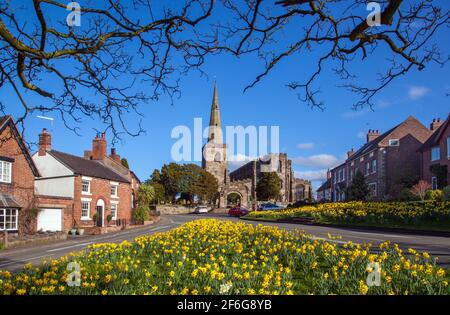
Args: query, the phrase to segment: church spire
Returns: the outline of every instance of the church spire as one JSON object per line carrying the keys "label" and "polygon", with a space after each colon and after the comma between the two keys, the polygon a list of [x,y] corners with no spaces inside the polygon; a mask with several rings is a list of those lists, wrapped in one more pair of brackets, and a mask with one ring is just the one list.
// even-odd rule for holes
{"label": "church spire", "polygon": [[210,119],[208,139],[208,142],[221,143],[223,143],[222,128],[221,130],[220,112],[218,99],[217,86],[215,81],[214,86],[214,91],[211,110]]}

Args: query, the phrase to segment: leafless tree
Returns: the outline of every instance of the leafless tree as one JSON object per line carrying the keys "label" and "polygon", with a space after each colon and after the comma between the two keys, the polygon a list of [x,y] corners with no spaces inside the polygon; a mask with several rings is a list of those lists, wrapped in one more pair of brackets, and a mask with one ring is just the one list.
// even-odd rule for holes
{"label": "leafless tree", "polygon": [[[366,6],[369,1],[361,0],[286,0],[276,1],[254,0],[223,0],[225,7],[232,12],[233,21],[218,24],[221,30],[222,42],[220,48],[236,55],[255,54],[264,61],[265,66],[263,70],[245,89],[251,88],[271,72],[279,63],[295,54],[315,65],[315,70],[310,73],[304,73],[303,69],[294,73],[303,81],[287,83],[288,87],[294,90],[298,89],[302,100],[313,106],[322,108],[325,104],[318,99],[318,80],[325,70],[332,68],[339,79],[339,85],[359,94],[358,101],[353,105],[354,109],[373,105],[374,96],[395,79],[415,69],[422,70],[432,61],[442,65],[448,60],[448,51],[444,56],[441,50],[444,37],[436,38],[440,29],[448,30],[449,22],[449,10],[441,7],[432,0],[376,0],[380,5],[380,25],[370,27],[367,19],[369,12]],[[377,59],[372,62],[374,70],[380,70],[373,83],[361,79],[357,59],[364,59],[377,53]]]}
{"label": "leafless tree", "polygon": [[[193,68],[197,68],[203,63],[206,52],[194,43],[195,27],[211,15],[215,0],[192,0],[167,2],[163,5],[159,1],[135,0],[80,1],[81,26],[69,26],[66,17],[73,12],[67,10],[68,1],[58,0],[40,0],[18,1],[0,0],[0,92],[8,85],[17,96],[23,114],[15,120],[23,129],[25,120],[31,112],[57,113],[67,127],[78,133],[80,124],[86,116],[96,119],[106,130],[110,130],[116,139],[122,134],[139,135],[143,130],[140,123],[129,124],[125,123],[125,114],[131,112],[139,113],[138,104],[158,99],[163,93],[172,97],[179,92],[179,76]],[[0,105],[3,112],[10,110],[3,101]],[[148,83],[143,92],[138,84],[144,81]]]}
{"label": "leafless tree", "polygon": [[[16,119],[23,129],[25,119],[31,112],[58,113],[68,128],[78,133],[79,123],[86,117],[97,119],[104,130],[110,130],[116,139],[123,133],[138,135],[143,131],[140,123],[132,124],[126,123],[125,115],[130,112],[139,113],[139,104],[158,100],[163,94],[172,97],[180,92],[179,77],[193,69],[200,69],[208,54],[230,53],[236,56],[255,54],[265,62],[264,70],[245,89],[251,88],[271,72],[281,61],[295,55],[312,62],[315,66],[314,72],[293,71],[288,74],[298,76],[298,81],[287,82],[289,88],[300,91],[301,98],[312,106],[323,108],[324,103],[317,98],[321,77],[326,69],[333,69],[339,79],[340,85],[358,94],[360,98],[353,107],[372,106],[375,95],[395,79],[415,69],[421,70],[432,61],[443,65],[449,58],[443,54],[437,35],[449,27],[449,12],[431,0],[378,0],[382,7],[380,26],[369,28],[365,0],[216,0],[153,1],[149,0],[80,0],[82,26],[69,27],[66,22],[68,0],[36,0],[20,1],[0,0],[0,93],[8,86],[17,96],[23,114]],[[376,54],[380,75],[374,83],[360,80],[357,58],[364,59]],[[8,113],[4,100],[0,97],[0,109]]]}

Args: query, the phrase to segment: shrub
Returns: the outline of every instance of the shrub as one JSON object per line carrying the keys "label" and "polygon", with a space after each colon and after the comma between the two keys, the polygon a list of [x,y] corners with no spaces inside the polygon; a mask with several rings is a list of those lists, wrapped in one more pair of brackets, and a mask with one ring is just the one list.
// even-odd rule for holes
{"label": "shrub", "polygon": [[425,181],[421,180],[418,183],[412,187],[411,190],[412,193],[423,201],[426,197],[427,192],[430,191],[431,187],[431,185]]}
{"label": "shrub", "polygon": [[442,190],[429,190],[426,194],[426,195],[425,199],[427,200],[440,202],[444,200],[444,194]]}
{"label": "shrub", "polygon": [[149,207],[147,206],[139,206],[138,208],[134,210],[133,215],[133,220],[137,223],[142,223],[149,220]]}
{"label": "shrub", "polygon": [[444,201],[445,201],[449,202],[450,200],[450,186],[446,186],[445,188],[444,186],[443,192],[444,196],[443,197]]}
{"label": "shrub", "polygon": [[416,201],[420,199],[417,195],[413,194],[409,188],[405,188],[398,194],[398,198],[396,198],[400,201],[408,202],[409,201]]}

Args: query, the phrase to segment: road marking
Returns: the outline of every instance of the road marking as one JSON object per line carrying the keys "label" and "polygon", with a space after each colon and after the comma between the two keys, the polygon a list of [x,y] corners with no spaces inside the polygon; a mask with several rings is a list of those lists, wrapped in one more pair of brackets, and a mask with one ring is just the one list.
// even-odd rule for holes
{"label": "road marking", "polygon": [[76,247],[79,247],[92,244],[94,242],[88,242],[84,243],[78,244],[62,247],[49,250],[45,251],[48,252],[54,252],[63,250]]}
{"label": "road marking", "polygon": [[[11,262],[0,264],[0,267],[8,266],[9,265],[18,264],[23,265],[23,262],[19,261],[11,261]],[[37,256],[29,258],[26,259],[27,262],[31,262],[30,261],[46,257],[50,257],[47,255],[40,255],[42,256]]]}
{"label": "road marking", "polygon": [[386,237],[403,238],[410,238],[411,236],[398,235],[388,234],[379,233],[363,232],[348,231],[349,233],[354,234],[361,234],[372,235],[376,235]]}

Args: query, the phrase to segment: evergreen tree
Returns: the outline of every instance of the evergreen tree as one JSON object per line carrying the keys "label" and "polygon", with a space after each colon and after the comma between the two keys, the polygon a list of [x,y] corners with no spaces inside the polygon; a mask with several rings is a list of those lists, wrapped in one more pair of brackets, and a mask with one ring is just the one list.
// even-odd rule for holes
{"label": "evergreen tree", "polygon": [[276,199],[279,197],[281,188],[281,180],[276,172],[263,172],[257,184],[256,189],[257,198],[260,200],[265,200]]}
{"label": "evergreen tree", "polygon": [[129,169],[129,164],[126,158],[122,158],[121,160],[121,164],[128,169]]}
{"label": "evergreen tree", "polygon": [[348,193],[348,199],[354,201],[363,201],[367,200],[370,192],[369,188],[365,181],[365,178],[363,174],[360,170],[358,170],[355,175],[349,188]]}

